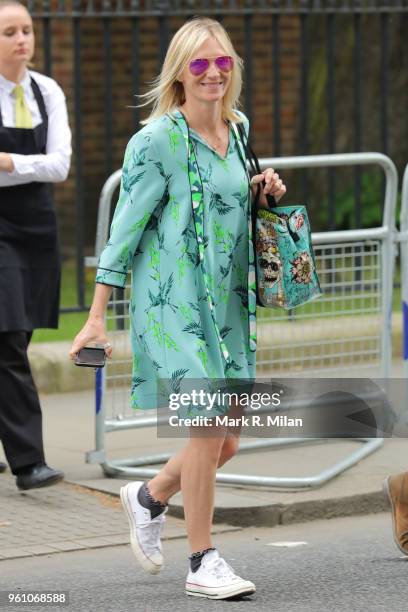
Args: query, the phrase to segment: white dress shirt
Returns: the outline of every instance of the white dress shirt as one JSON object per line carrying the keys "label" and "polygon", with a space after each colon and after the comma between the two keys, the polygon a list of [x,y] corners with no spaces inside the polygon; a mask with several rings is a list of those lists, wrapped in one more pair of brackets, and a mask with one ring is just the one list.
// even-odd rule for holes
{"label": "white dress shirt", "polygon": [[[37,72],[27,70],[26,74],[21,82],[28,107],[32,115],[33,128],[42,123],[42,120],[38,105],[31,87],[31,75],[36,82],[43,97],[48,118],[48,131],[46,147],[46,154],[26,155],[11,153],[14,167],[13,172],[0,171],[0,187],[11,186],[32,182],[58,182],[63,181],[67,178],[70,166],[71,148],[71,132],[69,126],[65,97],[63,91],[53,79]],[[4,127],[15,127],[15,98],[13,93],[16,83],[7,80],[0,73],[0,108]]]}

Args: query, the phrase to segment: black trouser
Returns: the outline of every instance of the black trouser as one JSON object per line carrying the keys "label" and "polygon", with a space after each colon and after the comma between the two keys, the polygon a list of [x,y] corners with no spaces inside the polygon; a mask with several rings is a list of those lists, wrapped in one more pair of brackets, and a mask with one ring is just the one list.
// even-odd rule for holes
{"label": "black trouser", "polygon": [[27,354],[27,350],[32,334],[31,332],[21,331],[13,332],[0,332],[0,437],[7,460],[13,473],[20,468],[31,464],[44,462],[44,457],[42,431],[42,415],[37,390],[32,376]]}

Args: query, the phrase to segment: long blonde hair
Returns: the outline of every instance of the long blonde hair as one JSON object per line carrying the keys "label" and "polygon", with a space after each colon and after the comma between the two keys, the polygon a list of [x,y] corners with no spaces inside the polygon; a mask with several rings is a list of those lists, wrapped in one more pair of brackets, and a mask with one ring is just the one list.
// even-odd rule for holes
{"label": "long blonde hair", "polygon": [[193,57],[197,49],[210,37],[216,38],[227,54],[234,58],[234,65],[229,86],[223,99],[222,110],[222,119],[238,122],[242,119],[232,110],[238,106],[242,85],[242,72],[243,64],[242,59],[238,56],[226,31],[220,23],[212,19],[203,17],[197,17],[185,23],[176,33],[171,40],[160,75],[153,81],[151,89],[146,93],[137,97],[146,100],[137,106],[142,107],[153,104],[150,116],[140,123],[146,124],[153,120],[173,111],[185,101],[183,84],[178,80],[187,64]]}

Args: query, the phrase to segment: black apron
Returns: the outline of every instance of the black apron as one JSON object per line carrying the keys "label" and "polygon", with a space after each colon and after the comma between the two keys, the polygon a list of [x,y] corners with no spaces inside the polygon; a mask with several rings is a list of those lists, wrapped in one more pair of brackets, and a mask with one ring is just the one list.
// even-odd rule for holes
{"label": "black apron", "polygon": [[[21,330],[30,331],[37,328],[58,328],[60,279],[60,261],[56,217],[52,200],[51,185],[47,183],[32,182],[26,184],[0,188],[0,332]],[[42,117],[42,123],[33,129],[3,127],[0,108],[0,151],[25,155],[46,153],[48,119],[43,98],[36,82],[31,77],[31,86]]]}

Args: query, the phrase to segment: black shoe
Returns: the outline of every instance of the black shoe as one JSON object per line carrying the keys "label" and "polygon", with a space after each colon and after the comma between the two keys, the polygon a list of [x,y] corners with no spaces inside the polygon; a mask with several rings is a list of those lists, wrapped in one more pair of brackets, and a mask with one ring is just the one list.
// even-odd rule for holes
{"label": "black shoe", "polygon": [[41,465],[36,465],[26,472],[17,476],[16,479],[16,484],[19,490],[29,490],[29,489],[45,487],[53,485],[60,481],[64,478],[64,473],[61,471],[49,468],[45,463]]}
{"label": "black shoe", "polygon": [[7,469],[7,465],[5,463],[1,462],[0,463],[0,473],[4,472]]}

